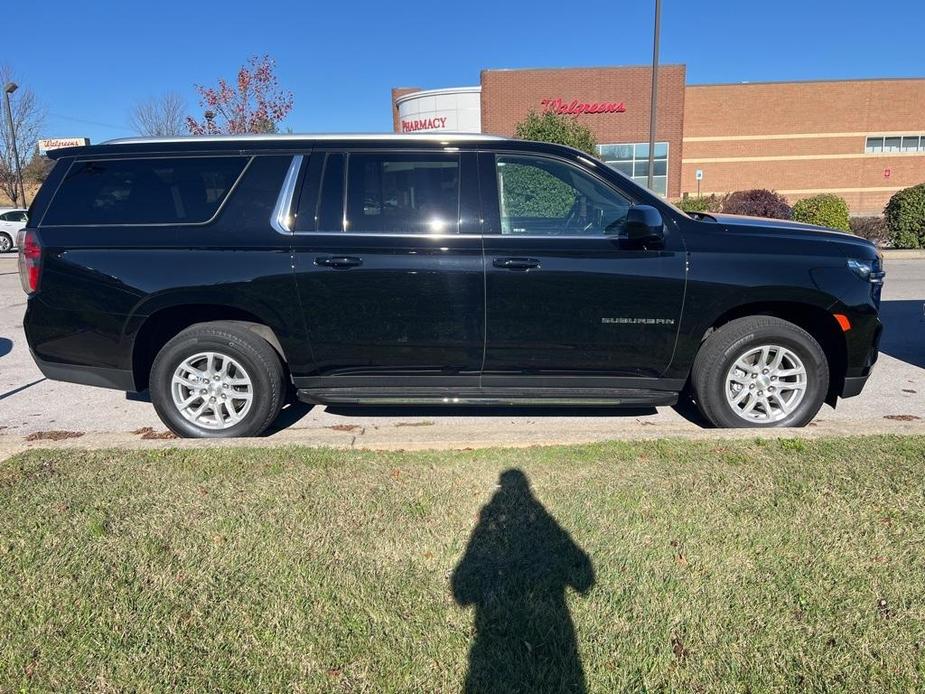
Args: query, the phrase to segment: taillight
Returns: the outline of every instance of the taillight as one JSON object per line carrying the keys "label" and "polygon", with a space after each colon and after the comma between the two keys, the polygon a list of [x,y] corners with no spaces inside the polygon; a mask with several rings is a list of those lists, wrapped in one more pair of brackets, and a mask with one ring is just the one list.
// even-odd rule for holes
{"label": "taillight", "polygon": [[28,294],[36,292],[39,287],[42,263],[42,249],[36,231],[29,229],[23,229],[18,232],[19,262],[19,270],[21,282],[24,291]]}

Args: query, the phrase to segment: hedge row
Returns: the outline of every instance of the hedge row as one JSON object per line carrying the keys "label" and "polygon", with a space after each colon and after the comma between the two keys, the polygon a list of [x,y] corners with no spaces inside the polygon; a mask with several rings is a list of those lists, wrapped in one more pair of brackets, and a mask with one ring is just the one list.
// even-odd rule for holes
{"label": "hedge row", "polygon": [[688,197],[679,201],[679,207],[688,212],[717,212],[758,216],[780,219],[788,219],[843,230],[868,239],[881,245],[889,245],[895,248],[925,248],[925,183],[898,191],[890,200],[884,210],[884,218],[874,217],[851,218],[846,201],[839,196],[832,194],[822,194],[800,200],[791,207],[783,196],[773,191],[762,189],[739,191],[722,196]]}

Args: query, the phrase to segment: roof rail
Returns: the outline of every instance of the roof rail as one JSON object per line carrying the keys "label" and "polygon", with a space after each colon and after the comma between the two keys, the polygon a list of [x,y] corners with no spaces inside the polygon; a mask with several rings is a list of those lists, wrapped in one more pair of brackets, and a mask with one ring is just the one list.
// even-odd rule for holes
{"label": "roof rail", "polygon": [[464,141],[494,141],[508,139],[501,137],[476,133],[442,132],[440,133],[421,133],[411,134],[389,133],[378,133],[310,134],[306,133],[294,134],[252,134],[230,135],[197,135],[162,137],[138,137],[118,138],[105,141],[101,145],[113,145],[155,143],[176,143],[202,141],[233,142],[290,141],[354,140],[361,141],[379,140],[383,139],[433,141],[441,142]]}

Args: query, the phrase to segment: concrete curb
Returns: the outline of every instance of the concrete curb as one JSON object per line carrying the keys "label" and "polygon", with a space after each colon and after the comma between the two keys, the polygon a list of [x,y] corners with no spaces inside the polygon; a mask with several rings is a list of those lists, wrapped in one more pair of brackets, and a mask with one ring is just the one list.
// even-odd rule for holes
{"label": "concrete curb", "polygon": [[905,260],[912,259],[925,259],[925,249],[883,249],[881,252],[885,260],[886,259],[901,259]]}
{"label": "concrete curb", "polygon": [[415,427],[413,435],[405,429],[357,427],[349,429],[314,428],[288,429],[265,438],[210,440],[146,440],[135,434],[125,433],[89,432],[78,437],[56,441],[44,440],[28,442],[23,435],[0,435],[0,461],[24,451],[45,449],[94,450],[118,448],[124,450],[161,450],[168,449],[320,447],[379,451],[398,450],[470,450],[480,448],[518,448],[634,440],[679,439],[695,441],[733,439],[774,439],[787,438],[804,439],[866,435],[925,435],[925,419],[902,421],[878,418],[858,421],[832,422],[820,419],[803,429],[703,429],[689,423],[650,425],[642,419],[622,431],[604,433],[592,423],[585,427],[578,422],[570,432],[552,436],[537,426],[523,429],[500,427],[492,433],[479,424],[448,432],[440,425]]}

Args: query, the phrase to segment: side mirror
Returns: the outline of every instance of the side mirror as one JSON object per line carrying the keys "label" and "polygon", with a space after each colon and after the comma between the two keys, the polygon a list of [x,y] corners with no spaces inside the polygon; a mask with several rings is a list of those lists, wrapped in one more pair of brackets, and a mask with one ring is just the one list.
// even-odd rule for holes
{"label": "side mirror", "polygon": [[664,224],[661,214],[655,207],[648,205],[636,205],[628,209],[624,227],[627,239],[640,244],[648,244],[660,242],[664,239]]}

